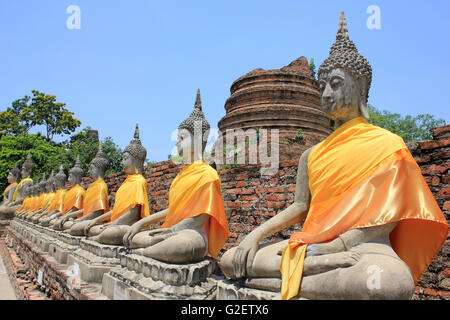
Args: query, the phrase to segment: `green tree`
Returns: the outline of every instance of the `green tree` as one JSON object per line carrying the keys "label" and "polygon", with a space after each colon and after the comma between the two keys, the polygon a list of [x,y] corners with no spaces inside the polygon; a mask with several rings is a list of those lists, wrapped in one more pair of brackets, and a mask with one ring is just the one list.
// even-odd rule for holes
{"label": "green tree", "polygon": [[314,58],[312,57],[310,60],[310,64],[309,64],[311,75],[314,79],[316,76],[316,66],[314,62]]}
{"label": "green tree", "polygon": [[441,119],[435,119],[433,115],[427,114],[420,114],[415,117],[408,115],[404,117],[397,113],[391,113],[385,110],[381,111],[369,104],[368,109],[370,118],[369,123],[386,129],[402,137],[405,142],[428,140],[433,138],[432,137],[430,129],[445,125],[445,120]]}
{"label": "green tree", "polygon": [[46,134],[47,140],[51,141],[55,134],[70,134],[75,131],[77,127],[81,126],[81,121],[73,117],[74,113],[65,108],[66,103],[56,102],[56,96],[43,93],[36,90],[32,90],[33,96],[31,104],[34,112],[34,123],[38,125],[44,125],[46,128]]}
{"label": "green tree", "polygon": [[30,97],[25,95],[23,98],[13,101],[11,107],[9,107],[4,111],[0,112],[0,132],[3,134],[12,134],[17,135],[23,133],[27,134],[32,126],[35,125],[34,119],[33,108],[29,103]]}

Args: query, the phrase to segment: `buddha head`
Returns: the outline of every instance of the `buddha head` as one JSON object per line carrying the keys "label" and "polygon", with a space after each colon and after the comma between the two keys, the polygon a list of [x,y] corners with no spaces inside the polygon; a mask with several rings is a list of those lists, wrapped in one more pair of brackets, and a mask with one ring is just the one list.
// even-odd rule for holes
{"label": "buddha head", "polygon": [[178,135],[176,144],[179,155],[182,156],[185,162],[189,163],[193,161],[202,159],[202,155],[208,139],[210,126],[206,119],[202,110],[201,98],[200,93],[200,89],[198,89],[196,99],[194,106],[194,109],[188,118],[181,122],[178,128]]}
{"label": "buddha head", "polygon": [[99,143],[99,148],[97,153],[95,157],[91,160],[89,170],[89,176],[95,179],[101,178],[102,180],[103,178],[106,170],[109,165],[109,161],[108,160],[105,156],[102,149],[102,144],[100,140]]}
{"label": "buddha head", "polygon": [[369,119],[367,108],[368,95],[372,79],[372,69],[369,63],[364,57],[359,54],[355,45],[349,38],[346,20],[344,16],[344,12],[341,12],[338,29],[336,37],[336,41],[331,48],[328,58],[322,63],[318,71],[318,78],[321,95],[321,103],[324,110],[331,119],[335,121],[346,121],[359,116]]}
{"label": "buddha head", "polygon": [[82,168],[81,168],[79,155],[77,155],[77,156],[74,167],[69,170],[69,174],[68,181],[72,186],[74,186],[81,183],[81,180],[84,172]]}
{"label": "buddha head", "polygon": [[65,175],[63,166],[61,164],[59,171],[54,178],[54,185],[56,190],[65,188],[66,180],[67,176]]}
{"label": "buddha head", "polygon": [[46,192],[53,192],[55,191],[55,187],[54,185],[55,181],[54,174],[54,170],[52,169],[50,177],[46,180],[46,184],[45,186]]}
{"label": "buddha head", "polygon": [[23,163],[21,172],[22,178],[26,178],[31,177],[34,167],[34,163],[32,162],[31,155],[32,154],[28,153],[26,159]]}
{"label": "buddha head", "polygon": [[20,171],[16,162],[13,168],[12,168],[8,174],[7,179],[9,183],[13,183],[18,181],[20,178]]}
{"label": "buddha head", "polygon": [[44,173],[42,178],[38,185],[39,193],[42,194],[46,192],[46,180],[45,173]]}
{"label": "buddha head", "polygon": [[122,156],[122,160],[121,165],[122,163],[123,171],[127,174],[143,174],[143,166],[146,159],[147,151],[142,145],[139,136],[139,128],[137,123],[136,126],[134,137],[131,141],[129,145],[125,148]]}

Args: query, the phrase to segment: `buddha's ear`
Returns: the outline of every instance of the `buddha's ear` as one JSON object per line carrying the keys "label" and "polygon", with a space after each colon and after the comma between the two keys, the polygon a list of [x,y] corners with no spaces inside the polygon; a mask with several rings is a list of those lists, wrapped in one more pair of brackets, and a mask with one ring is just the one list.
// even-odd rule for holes
{"label": "buddha's ear", "polygon": [[361,92],[360,107],[359,106],[361,116],[368,120],[370,118],[367,107],[367,98],[368,94],[367,89],[368,88],[367,79],[366,77],[363,77],[359,79],[360,88]]}

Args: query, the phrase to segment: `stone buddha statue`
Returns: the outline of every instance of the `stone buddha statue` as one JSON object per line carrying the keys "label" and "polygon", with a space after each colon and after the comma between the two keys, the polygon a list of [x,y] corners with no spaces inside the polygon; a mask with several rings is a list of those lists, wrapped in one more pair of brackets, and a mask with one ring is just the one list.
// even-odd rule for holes
{"label": "stone buddha statue", "polygon": [[5,189],[3,192],[3,201],[1,202],[0,209],[0,216],[3,209],[3,208],[7,206],[15,200],[14,198],[14,194],[17,186],[17,183],[20,177],[20,171],[18,167],[16,162],[13,167],[8,174],[7,179],[9,184]]}
{"label": "stone buddha statue", "polygon": [[33,180],[30,178],[34,169],[34,164],[32,161],[30,152],[28,153],[26,159],[22,165],[21,174],[22,178],[15,190],[13,196],[14,200],[7,205],[5,207],[2,212],[4,216],[13,216],[16,211],[20,209],[25,197],[25,193],[24,192],[29,186],[33,184]]}
{"label": "stone buddha statue", "polygon": [[45,187],[46,183],[45,174],[44,172],[42,179],[34,186],[35,190],[35,193],[38,198],[32,209],[24,218],[25,220],[30,221],[31,221],[33,216],[41,212],[44,205],[44,202],[46,198],[46,191]]}
{"label": "stone buddha statue", "polygon": [[132,224],[141,219],[149,215],[149,208],[147,192],[147,180],[142,176],[144,163],[146,159],[147,151],[142,145],[139,136],[139,129],[137,124],[134,136],[129,145],[124,150],[122,158],[122,164],[123,170],[127,175],[127,177],[118,190],[116,194],[113,209],[104,214],[90,220],[84,228],[85,235],[89,236],[90,240],[98,241],[103,244],[114,245],[121,245],[123,236]]}
{"label": "stone buddha statue", "polygon": [[47,180],[42,181],[39,185],[40,188],[42,193],[44,193],[44,200],[42,205],[40,209],[33,214],[29,220],[30,221],[34,223],[37,223],[40,217],[41,217],[47,213],[51,202],[55,194],[54,189],[54,170],[52,170],[50,176]]}
{"label": "stone buddha statue", "polygon": [[63,212],[64,197],[67,191],[65,188],[67,177],[64,172],[64,168],[61,164],[59,171],[55,176],[53,182],[55,193],[51,201],[47,210],[43,212],[43,213],[39,219],[38,223],[45,227],[47,227],[51,221],[55,218],[57,214]]}
{"label": "stone buddha statue", "polygon": [[71,187],[65,194],[63,200],[63,206],[62,211],[58,212],[53,219],[49,224],[50,227],[56,230],[61,230],[62,226],[61,222],[62,222],[66,214],[70,214],[83,208],[85,192],[86,192],[84,188],[80,186],[81,182],[84,172],[81,167],[79,155],[77,156],[74,167],[69,170],[69,174],[68,181]]}
{"label": "stone buddha statue", "polygon": [[22,219],[23,219],[28,216],[28,215],[33,209],[36,205],[36,184],[32,184],[27,187],[25,194],[25,198],[20,209],[15,213]]}
{"label": "stone buddha statue", "polygon": [[[389,131],[372,125],[367,122],[369,115],[366,107],[373,70],[367,60],[358,53],[355,45],[349,38],[346,21],[342,11],[335,43],[331,48],[329,57],[323,62],[318,71],[322,106],[331,119],[335,121],[337,129],[322,142],[305,151],[299,159],[294,203],[249,233],[241,243],[224,254],[220,262],[221,269],[228,278],[236,280],[248,287],[281,292],[281,299],[307,298],[312,299],[411,299],[415,284],[445,241],[448,229],[447,223],[423,178],[421,172],[402,139]],[[304,220],[301,232],[294,232],[288,240],[272,243],[261,244],[262,239]]]}
{"label": "stone buddha statue", "polygon": [[90,163],[89,174],[93,181],[88,188],[84,198],[83,209],[66,214],[61,221],[59,227],[72,235],[79,236],[84,236],[84,229],[90,221],[109,211],[108,188],[103,178],[109,163],[103,152],[101,143],[99,140],[99,148],[97,153]]}
{"label": "stone buddha statue", "polygon": [[[203,114],[199,89],[198,91],[194,109],[190,116],[179,125],[177,144],[178,152],[182,157],[187,166],[176,176],[171,185],[169,193],[169,208],[149,216],[135,223],[126,233],[123,240],[124,244],[131,248],[144,248],[135,251],[145,256],[169,263],[189,263],[198,261],[209,255],[215,259],[229,235],[229,230],[224,208],[221,191],[221,184],[217,172],[202,160],[202,156],[208,136],[210,127]],[[163,220],[165,221],[161,228],[153,230],[143,230],[144,228]]]}

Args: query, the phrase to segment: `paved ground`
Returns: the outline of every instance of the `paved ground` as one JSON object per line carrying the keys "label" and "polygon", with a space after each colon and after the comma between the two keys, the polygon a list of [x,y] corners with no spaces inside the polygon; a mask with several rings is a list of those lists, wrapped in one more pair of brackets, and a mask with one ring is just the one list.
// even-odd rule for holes
{"label": "paved ground", "polygon": [[1,255],[0,256],[0,300],[16,300],[16,297],[14,291],[12,287],[6,271],[6,267],[4,265]]}

